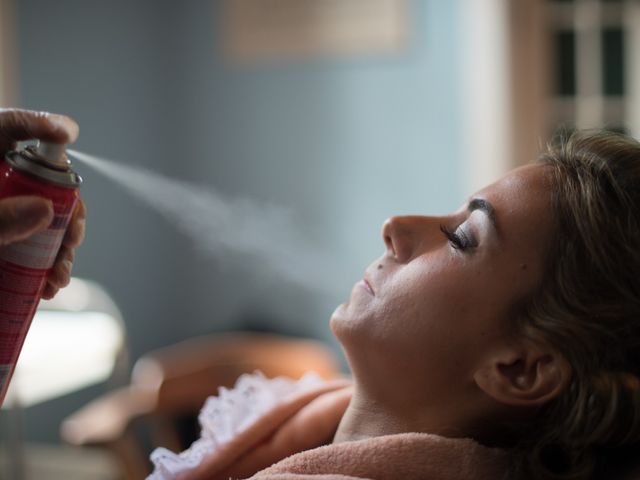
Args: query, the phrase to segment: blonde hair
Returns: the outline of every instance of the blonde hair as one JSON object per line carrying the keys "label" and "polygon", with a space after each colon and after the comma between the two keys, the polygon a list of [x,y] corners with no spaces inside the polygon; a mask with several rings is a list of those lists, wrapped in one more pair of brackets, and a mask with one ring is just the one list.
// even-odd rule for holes
{"label": "blonde hair", "polygon": [[520,328],[525,334],[548,342],[569,361],[573,370],[571,384],[563,394],[540,411],[533,425],[521,435],[521,440],[514,450],[514,477],[569,479],[590,478],[600,470],[608,468],[607,461],[624,447],[640,442],[640,143],[626,136],[601,131],[583,132],[562,137],[541,156],[539,162],[550,167],[555,228],[555,236],[548,255],[545,277],[540,289],[526,304],[520,317]]}

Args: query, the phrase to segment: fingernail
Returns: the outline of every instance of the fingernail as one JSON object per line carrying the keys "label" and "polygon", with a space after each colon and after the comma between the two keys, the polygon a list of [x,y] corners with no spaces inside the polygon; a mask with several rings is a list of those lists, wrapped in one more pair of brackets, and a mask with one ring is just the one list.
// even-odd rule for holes
{"label": "fingernail", "polygon": [[72,270],[73,264],[72,262],[68,260],[65,260],[62,262],[62,266],[65,272],[66,272],[68,276],[70,275]]}

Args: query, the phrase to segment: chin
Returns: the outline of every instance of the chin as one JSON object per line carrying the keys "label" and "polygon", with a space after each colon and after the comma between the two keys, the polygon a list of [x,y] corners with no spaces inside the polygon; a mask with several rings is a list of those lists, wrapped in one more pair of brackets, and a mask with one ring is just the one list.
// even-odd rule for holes
{"label": "chin", "polygon": [[346,309],[346,303],[341,303],[343,304],[338,305],[334,311],[331,315],[329,321],[329,325],[332,332],[336,338],[340,338],[337,331],[340,329],[340,324],[343,320],[344,313]]}
{"label": "chin", "polygon": [[354,306],[347,302],[338,306],[330,317],[330,328],[333,334],[343,347],[347,347],[362,348],[372,333],[372,326],[366,315],[354,308]]}
{"label": "chin", "polygon": [[336,308],[330,318],[329,325],[333,334],[340,342],[342,344],[354,333],[353,331],[355,326],[352,318],[350,318],[349,305],[348,303],[342,303]]}

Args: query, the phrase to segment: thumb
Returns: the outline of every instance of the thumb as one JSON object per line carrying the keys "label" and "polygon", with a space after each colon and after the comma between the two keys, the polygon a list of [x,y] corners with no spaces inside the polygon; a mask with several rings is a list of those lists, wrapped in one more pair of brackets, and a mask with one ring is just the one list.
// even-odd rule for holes
{"label": "thumb", "polygon": [[0,200],[0,246],[4,246],[27,238],[37,232],[47,227],[53,219],[53,208],[52,203],[48,200],[40,197],[32,196],[19,196]]}

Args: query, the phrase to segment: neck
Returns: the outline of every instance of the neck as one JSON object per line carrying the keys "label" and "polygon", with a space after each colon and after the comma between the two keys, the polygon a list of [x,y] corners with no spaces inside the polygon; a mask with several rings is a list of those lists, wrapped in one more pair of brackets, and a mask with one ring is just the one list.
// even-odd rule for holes
{"label": "neck", "polygon": [[451,437],[458,437],[465,436],[464,431],[455,424],[445,412],[438,412],[437,416],[429,414],[428,409],[421,405],[414,409],[411,405],[386,405],[373,399],[356,389],[349,405],[337,429],[333,442],[337,443],[394,434],[412,432],[431,433]]}

